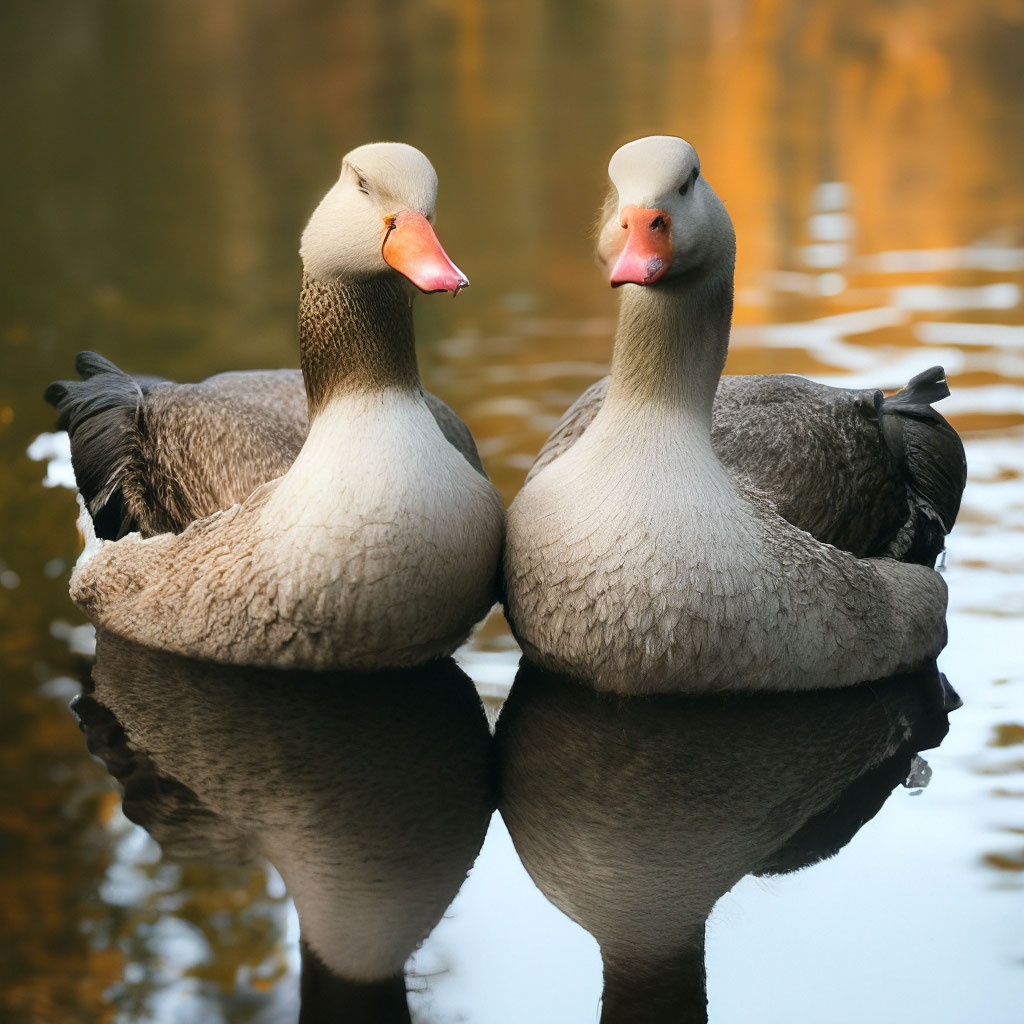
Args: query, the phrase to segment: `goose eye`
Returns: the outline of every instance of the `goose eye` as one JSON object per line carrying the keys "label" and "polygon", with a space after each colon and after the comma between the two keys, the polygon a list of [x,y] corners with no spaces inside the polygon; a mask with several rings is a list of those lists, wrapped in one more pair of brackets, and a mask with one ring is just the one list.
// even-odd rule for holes
{"label": "goose eye", "polygon": [[370,194],[365,177],[362,174],[357,168],[346,162],[343,166],[348,172],[352,179],[355,183],[359,191],[366,195]]}
{"label": "goose eye", "polygon": [[699,168],[694,168],[689,178],[679,189],[679,194],[683,196],[687,195],[691,185],[696,181],[699,175]]}

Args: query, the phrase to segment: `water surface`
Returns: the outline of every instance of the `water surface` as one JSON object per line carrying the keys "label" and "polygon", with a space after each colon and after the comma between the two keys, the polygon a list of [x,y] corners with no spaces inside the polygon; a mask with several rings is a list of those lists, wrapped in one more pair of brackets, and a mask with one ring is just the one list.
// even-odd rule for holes
{"label": "water surface", "polygon": [[[923,794],[899,791],[838,859],[774,883],[744,881],[718,905],[708,933],[713,1021],[1016,1021],[1023,997],[1024,682],[1017,639],[1024,602],[1024,100],[1020,70],[1024,15],[1013,2],[781,0],[565,3],[456,0],[378,3],[47,3],[12,2],[0,12],[0,117],[3,123],[0,426],[0,655],[5,671],[0,697],[0,898],[5,950],[0,959],[0,1017],[20,1021],[275,1020],[294,1001],[295,927],[275,873],[163,861],[155,844],[120,815],[118,794],[85,749],[66,707],[90,638],[66,593],[66,574],[77,553],[72,492],[41,480],[51,421],[38,396],[48,379],[69,373],[76,350],[94,347],[127,368],[191,380],[225,369],[296,364],[297,235],[349,147],[391,137],[421,146],[440,172],[439,237],[474,285],[455,302],[424,297],[416,309],[424,380],[464,415],[507,502],[563,408],[607,368],[615,303],[592,261],[590,235],[609,154],[624,140],[658,130],[688,137],[735,222],[739,249],[731,372],[799,372],[839,385],[898,387],[919,369],[942,362],[954,392],[941,408],[965,437],[971,478],[949,552],[950,644],[941,664],[965,700],[941,749],[927,755],[935,774]],[[594,942],[542,900],[497,822],[466,888],[415,963],[422,1020],[593,1021],[601,977]],[[500,698],[513,677],[517,651],[500,617],[492,616],[461,658],[483,690]]]}

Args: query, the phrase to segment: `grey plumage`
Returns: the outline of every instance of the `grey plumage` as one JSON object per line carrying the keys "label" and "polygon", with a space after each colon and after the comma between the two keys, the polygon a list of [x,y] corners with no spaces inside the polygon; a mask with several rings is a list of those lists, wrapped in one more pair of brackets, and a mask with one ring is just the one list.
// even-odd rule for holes
{"label": "grey plumage", "polygon": [[[242,501],[260,485],[285,473],[304,442],[309,426],[306,392],[301,371],[289,369],[226,372],[196,383],[176,383],[155,376],[130,375],[97,353],[84,351],[75,360],[82,381],[53,381],[43,395],[58,411],[58,427],[69,431],[76,482],[94,521],[97,537],[114,540],[134,531],[146,536],[169,532],[178,533],[195,520]],[[446,438],[481,475],[485,475],[471,432],[451,408],[426,389],[423,398]]]}
{"label": "grey plumage", "polygon": [[[801,689],[847,685],[904,672],[934,658],[945,642],[945,583],[931,568],[886,558],[862,558],[820,540],[779,513],[771,445],[795,471],[780,478],[810,490],[810,511],[823,510],[825,525],[841,524],[877,491],[857,479],[857,471],[832,473],[848,496],[815,495],[827,470],[806,459],[798,427],[812,420],[789,398],[781,404],[785,420],[769,402],[758,403],[755,380],[751,414],[740,405],[736,424],[769,424],[763,435],[733,439],[760,487],[722,460],[713,443],[714,406],[728,339],[730,305],[714,283],[680,277],[623,293],[610,383],[604,399],[582,431],[583,414],[575,418],[575,440],[527,481],[506,515],[506,613],[524,654],[544,666],[619,692]],[[873,429],[850,399],[839,430],[829,426],[811,448],[823,464],[830,460],[828,446],[847,431]],[[817,401],[828,392],[798,378],[768,379],[767,391],[797,389]],[[891,456],[877,427],[867,437],[884,464]],[[808,497],[797,487],[790,504],[802,514]],[[872,543],[877,511],[868,509],[866,541]],[[823,402],[825,424],[835,417],[836,404]],[[731,260],[715,271],[731,284]],[[899,491],[889,505],[899,512]]]}
{"label": "grey plumage", "polygon": [[[726,376],[719,383],[713,410],[712,444],[718,458],[738,480],[768,496],[782,517],[820,540],[862,557],[883,555],[932,566],[954,522],[967,476],[963,445],[953,428],[930,404],[949,395],[942,367],[935,366],[915,376],[900,392],[887,398],[880,390],[834,388],[794,375]],[[527,481],[576,443],[604,402],[610,378],[605,377],[589,387],[565,414],[541,450],[527,477]]]}

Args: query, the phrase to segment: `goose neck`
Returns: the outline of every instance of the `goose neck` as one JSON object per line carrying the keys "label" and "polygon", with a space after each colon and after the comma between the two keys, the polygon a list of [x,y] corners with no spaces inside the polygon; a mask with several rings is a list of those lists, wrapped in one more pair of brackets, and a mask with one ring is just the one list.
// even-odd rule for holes
{"label": "goose neck", "polygon": [[692,419],[710,432],[712,406],[727,354],[733,295],[732,272],[720,275],[706,274],[698,279],[689,274],[655,286],[626,285],[623,290],[607,401],[611,408],[637,409],[668,406],[676,416]]}
{"label": "goose neck", "polygon": [[356,391],[372,392],[391,387],[414,389],[420,388],[410,297],[400,281],[381,276],[357,282],[324,282],[304,273],[299,308],[299,339],[300,357],[311,417],[316,416],[335,396]]}

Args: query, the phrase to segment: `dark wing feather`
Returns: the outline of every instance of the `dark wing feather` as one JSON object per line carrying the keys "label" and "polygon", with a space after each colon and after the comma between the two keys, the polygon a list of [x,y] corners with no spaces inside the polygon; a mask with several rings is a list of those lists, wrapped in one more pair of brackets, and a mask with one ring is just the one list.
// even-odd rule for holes
{"label": "dark wing feather", "polygon": [[71,440],[72,462],[78,488],[94,521],[97,537],[114,540],[135,527],[128,513],[121,485],[138,455],[138,422],[143,393],[141,384],[96,353],[84,352],[77,357],[76,367],[85,379],[78,381],[55,381],[45,389],[44,398],[58,410],[58,428],[67,430]]}
{"label": "dark wing feather", "polygon": [[716,453],[738,481],[768,496],[785,519],[822,541],[862,557],[882,553],[907,517],[907,499],[902,477],[880,434],[873,402],[874,392],[833,388],[794,375],[730,376],[722,379],[714,407],[713,440]]}
{"label": "dark wing feather", "polygon": [[286,472],[302,444],[307,428],[304,390],[300,371],[261,371],[219,375],[198,384],[176,384],[157,377],[130,375],[97,353],[82,352],[75,361],[83,380],[53,382],[43,397],[58,409],[58,426],[68,430],[76,482],[94,522],[97,537],[114,540],[136,530],[146,536],[183,530],[189,523],[245,499],[256,487]]}
{"label": "dark wing feather", "polygon": [[929,404],[950,395],[943,368],[937,365],[914,377],[905,388],[889,398],[876,398],[876,407],[883,437],[901,472],[908,491],[910,515],[897,536],[889,553],[902,560],[927,565],[934,564],[958,515],[967,472],[965,452],[957,431]]}

